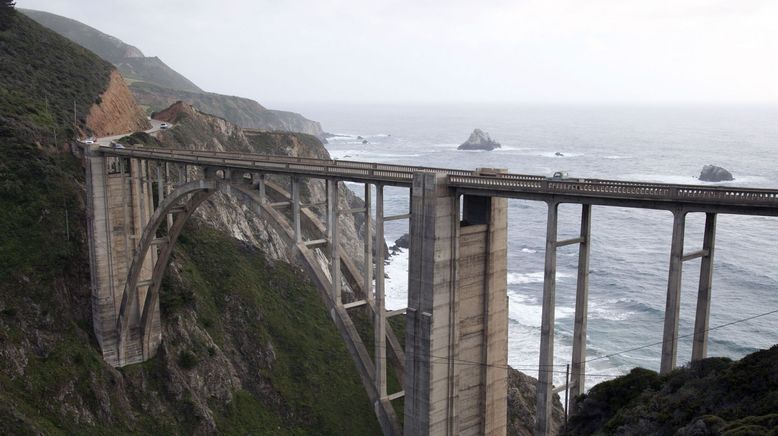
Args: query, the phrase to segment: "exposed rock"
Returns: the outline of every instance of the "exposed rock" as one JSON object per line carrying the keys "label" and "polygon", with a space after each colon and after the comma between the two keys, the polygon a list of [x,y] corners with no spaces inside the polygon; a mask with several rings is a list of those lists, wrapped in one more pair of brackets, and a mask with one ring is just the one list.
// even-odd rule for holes
{"label": "exposed rock", "polygon": [[396,254],[402,249],[408,249],[410,246],[410,237],[409,233],[406,233],[396,240],[394,244],[390,249],[392,255]]}
{"label": "exposed rock", "polygon": [[[536,395],[537,379],[529,376],[512,368],[508,368],[508,429],[507,434],[513,436],[533,436],[536,419]],[[564,424],[564,410],[558,395],[554,393],[551,428],[551,434],[557,434]]]}
{"label": "exposed rock", "polygon": [[368,144],[368,141],[367,140],[363,140],[362,142],[363,146],[364,144]]}
{"label": "exposed rock", "polygon": [[168,89],[148,83],[141,83],[137,82],[130,85],[130,89],[138,102],[154,111],[159,111],[168,107],[178,101],[183,101],[203,112],[217,116],[245,129],[259,129],[267,131],[282,131],[304,133],[312,135],[323,141],[327,138],[319,122],[310,120],[299,114],[291,112],[267,109],[256,101],[246,98],[203,92],[191,92]]}
{"label": "exposed rock", "polygon": [[122,77],[115,69],[111,74],[108,88],[100,95],[95,103],[90,109],[86,122],[88,127],[95,136],[105,136],[148,129],[150,126],[144,114],[137,106]]}
{"label": "exposed rock", "polygon": [[727,170],[721,167],[713,165],[705,165],[702,170],[699,177],[698,177],[700,181],[717,182],[735,180],[731,173]]}
{"label": "exposed rock", "polygon": [[458,150],[487,150],[489,151],[502,146],[499,143],[495,141],[485,132],[480,129],[475,129],[466,142],[465,142],[458,147]]}
{"label": "exposed rock", "polygon": [[564,156],[564,154],[560,152],[556,152],[555,155],[555,156],[559,156],[560,157]]}

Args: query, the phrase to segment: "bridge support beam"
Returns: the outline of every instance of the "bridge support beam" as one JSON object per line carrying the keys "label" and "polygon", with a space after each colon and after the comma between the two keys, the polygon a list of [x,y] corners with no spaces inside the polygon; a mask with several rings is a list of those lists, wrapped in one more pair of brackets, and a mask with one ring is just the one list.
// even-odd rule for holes
{"label": "bridge support beam", "polygon": [[[448,188],[446,175],[430,173],[417,173],[414,178],[411,201],[409,288],[409,306],[406,313],[405,420],[404,434],[409,435],[449,435],[460,434],[505,435],[507,420],[507,280],[506,276],[507,232],[506,199],[468,196],[463,197],[463,220],[459,219],[460,202],[457,194]],[[459,364],[463,361],[478,363]]]}
{"label": "bridge support beam", "polygon": [[[386,331],[385,288],[383,243],[384,239],[384,225],[383,216],[384,212],[383,185],[378,184],[376,188],[376,229],[375,233],[376,243],[376,269],[374,327],[374,341],[375,381],[377,393],[380,398],[385,398],[387,394],[387,388]],[[369,216],[369,184],[365,193],[367,216]],[[367,241],[371,238],[368,219],[366,223]],[[366,298],[370,298],[371,286],[365,287]],[[368,262],[368,258],[366,255],[366,270],[372,270],[372,265]]]}
{"label": "bridge support beam", "polygon": [[[583,204],[582,208],[579,250],[574,327],[570,387],[568,395],[574,399],[585,392],[585,373],[587,325],[588,313],[589,258],[591,246],[590,242],[591,236],[591,204]],[[576,410],[575,401],[568,398],[567,400],[571,410]]]}
{"label": "bridge support beam", "polygon": [[545,252],[544,282],[541,321],[541,336],[538,384],[536,395],[537,401],[537,415],[535,429],[536,435],[545,435],[550,434],[551,429],[550,425],[552,413],[553,385],[553,371],[555,308],[556,251],[557,243],[558,202],[549,202],[547,216],[547,230]]}
{"label": "bridge support beam", "polygon": [[692,361],[700,360],[707,357],[708,330],[709,326],[710,308],[712,293],[712,284],[713,260],[715,244],[716,220],[716,213],[706,213],[706,219],[703,240],[703,252],[706,254],[702,257],[698,293],[692,354]]}
{"label": "bridge support beam", "polygon": [[328,237],[330,244],[330,258],[331,295],[336,305],[342,305],[341,285],[342,286],[340,263],[338,220],[339,200],[338,181],[329,179],[327,183],[328,224]]}
{"label": "bridge support beam", "polygon": [[682,210],[675,210],[674,214],[667,294],[665,313],[663,341],[662,348],[660,370],[661,375],[667,373],[674,369],[676,365],[678,340],[678,332],[680,309],[684,241],[686,212]]}

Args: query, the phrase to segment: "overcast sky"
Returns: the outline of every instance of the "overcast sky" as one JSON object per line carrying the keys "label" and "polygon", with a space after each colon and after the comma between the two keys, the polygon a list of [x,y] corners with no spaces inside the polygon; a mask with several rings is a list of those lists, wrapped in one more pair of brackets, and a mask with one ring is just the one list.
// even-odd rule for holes
{"label": "overcast sky", "polygon": [[778,102],[778,0],[294,0],[16,0],[19,7],[45,10],[82,21],[141,49],[148,56],[157,56],[205,90],[254,98],[264,103],[325,102],[547,102],[551,103]]}

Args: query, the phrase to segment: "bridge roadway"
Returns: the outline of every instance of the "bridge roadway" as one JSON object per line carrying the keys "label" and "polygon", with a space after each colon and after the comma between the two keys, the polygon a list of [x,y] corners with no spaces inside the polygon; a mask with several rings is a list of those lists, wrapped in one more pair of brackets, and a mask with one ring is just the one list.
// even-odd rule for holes
{"label": "bridge roadway", "polygon": [[448,186],[457,189],[461,194],[557,202],[670,210],[682,209],[688,212],[700,212],[774,216],[778,216],[778,190],[734,187],[653,183],[595,179],[577,179],[553,180],[543,176],[505,173],[480,173],[468,170],[385,164],[379,163],[251,154],[246,153],[140,148],[117,149],[100,147],[102,154],[201,166],[209,165],[279,174],[294,175],[363,183],[378,183],[391,186],[411,187],[414,174],[420,172],[448,174]]}

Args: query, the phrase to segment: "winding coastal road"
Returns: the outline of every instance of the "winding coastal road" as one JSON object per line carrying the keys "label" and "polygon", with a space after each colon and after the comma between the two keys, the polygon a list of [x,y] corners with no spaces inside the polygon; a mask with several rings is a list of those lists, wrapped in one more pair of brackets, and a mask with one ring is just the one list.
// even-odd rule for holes
{"label": "winding coastal road", "polygon": [[[129,132],[122,134],[102,137],[95,139],[95,144],[101,146],[110,147],[111,142],[134,133],[135,132]],[[149,121],[153,128],[146,130],[145,129],[145,133],[150,134],[158,132],[162,129],[162,124],[167,124],[171,127],[173,126],[160,120],[150,119]]]}

